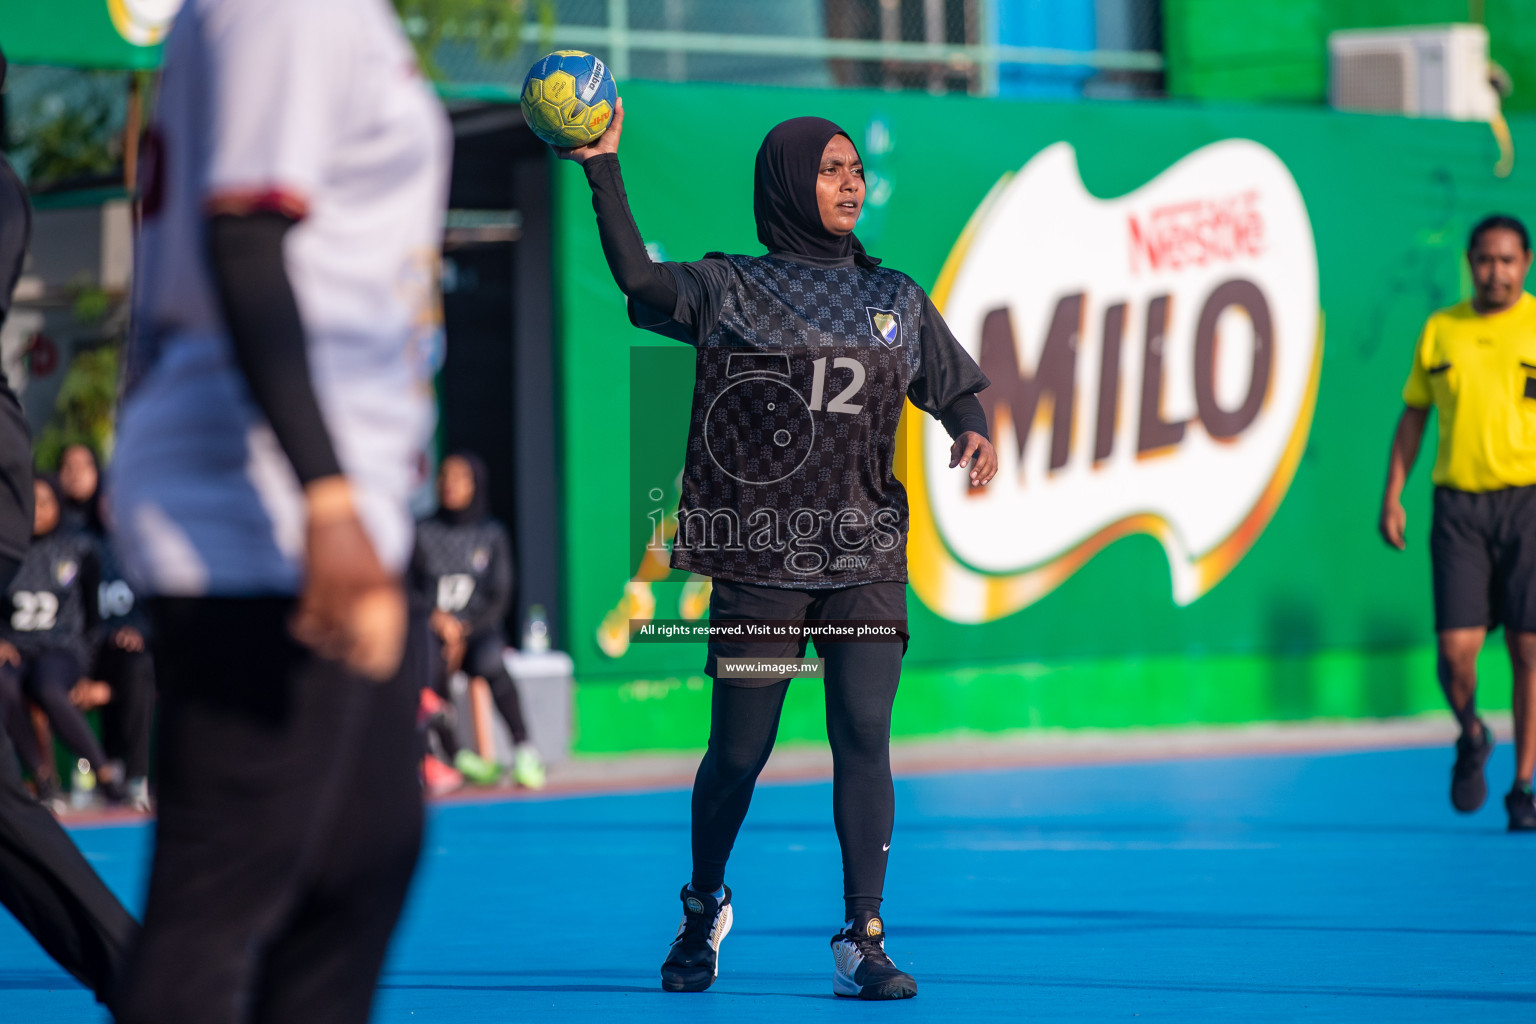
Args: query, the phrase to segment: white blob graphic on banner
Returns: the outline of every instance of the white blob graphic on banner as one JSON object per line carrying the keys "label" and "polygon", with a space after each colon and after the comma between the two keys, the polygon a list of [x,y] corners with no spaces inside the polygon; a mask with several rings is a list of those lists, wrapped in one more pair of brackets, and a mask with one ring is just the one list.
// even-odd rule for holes
{"label": "white blob graphic on banner", "polygon": [[933,293],[947,323],[992,380],[984,398],[1000,468],[989,487],[976,491],[948,468],[949,438],[930,417],[908,417],[916,481],[911,552],[913,586],[928,604],[953,621],[984,622],[1012,613],[1050,592],[1106,545],[1133,532],[1153,534],[1167,550],[1175,602],[1192,603],[1228,574],[1263,531],[1293,477],[1311,422],[1321,355],[1316,249],[1302,195],[1286,167],[1272,151],[1252,141],[1228,140],[1199,149],[1129,195],[1103,201],[1086,192],[1070,145],[1054,144],[993,190],[955,248]]}
{"label": "white blob graphic on banner", "polygon": [[161,42],[182,5],[184,0],[107,0],[108,9],[113,23],[120,35],[129,42],[139,46],[152,46]]}

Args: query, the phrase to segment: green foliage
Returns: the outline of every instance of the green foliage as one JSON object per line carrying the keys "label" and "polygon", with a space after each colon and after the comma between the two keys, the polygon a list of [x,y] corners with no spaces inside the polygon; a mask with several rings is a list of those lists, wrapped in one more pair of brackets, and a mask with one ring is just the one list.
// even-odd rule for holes
{"label": "green foliage", "polygon": [[121,141],[113,110],[105,103],[65,106],[50,117],[39,118],[29,126],[30,130],[15,141],[22,152],[31,182],[38,187],[73,179],[113,174],[118,167],[122,157]]}
{"label": "green foliage", "polygon": [[116,403],[119,366],[119,346],[109,344],[76,354],[68,370],[58,395],[52,418],[35,443],[34,455],[37,466],[51,471],[56,468],[63,450],[71,444],[84,443],[105,456],[110,450],[113,433],[113,414]]}
{"label": "green foliage", "polygon": [[435,59],[439,46],[445,42],[474,42],[483,58],[490,60],[503,60],[511,56],[520,45],[520,33],[525,19],[531,12],[547,30],[554,24],[555,13],[553,0],[393,0],[404,27],[414,45],[423,69],[434,79],[442,78],[442,69]]}
{"label": "green foliage", "polygon": [[123,159],[122,133],[127,113],[129,75],[121,72],[33,65],[12,68],[6,84],[8,155],[19,174],[35,188],[116,175]]}
{"label": "green foliage", "polygon": [[72,311],[75,318],[83,324],[96,324],[102,321],[112,309],[113,301],[110,295],[102,289],[87,283],[76,288],[73,303]]}

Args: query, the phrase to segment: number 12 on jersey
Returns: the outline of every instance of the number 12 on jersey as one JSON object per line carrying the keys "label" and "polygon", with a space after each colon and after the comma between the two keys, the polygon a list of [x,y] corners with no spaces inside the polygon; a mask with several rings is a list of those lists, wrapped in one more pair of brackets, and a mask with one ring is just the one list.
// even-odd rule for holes
{"label": "number 12 on jersey", "polygon": [[[866,378],[866,370],[858,360],[847,357],[836,357],[833,362],[833,369],[849,369],[853,375],[851,383],[826,405],[825,411],[831,413],[857,414],[863,410],[863,405],[850,404],[849,399],[856,397],[864,385]],[[821,411],[823,401],[827,370],[827,357],[820,357],[813,361],[813,378],[809,405],[812,411]]]}

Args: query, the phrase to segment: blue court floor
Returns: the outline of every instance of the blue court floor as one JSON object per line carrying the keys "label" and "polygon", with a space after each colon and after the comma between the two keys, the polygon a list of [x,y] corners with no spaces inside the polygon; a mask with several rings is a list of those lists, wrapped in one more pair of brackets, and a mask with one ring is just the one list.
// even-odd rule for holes
{"label": "blue court floor", "polygon": [[[1490,765],[1493,796],[1479,815],[1457,817],[1447,802],[1449,750],[1418,750],[1060,768],[929,776],[898,781],[898,816],[885,911],[892,955],[918,977],[920,996],[900,1005],[853,1004],[831,997],[828,939],[840,922],[840,873],[827,782],[761,787],[731,867],[737,923],[723,949],[721,979],[704,995],[663,994],[656,971],[676,923],[688,852],[687,795],[683,791],[447,805],[434,810],[421,873],[385,976],[374,1019],[381,1024],[704,1021],[959,1020],[1371,1021],[1536,1021],[1536,835],[1508,836],[1499,799],[1512,769],[1509,745],[1502,743]],[[41,955],[10,918],[0,914],[0,1021],[33,1024],[100,1020],[88,996]],[[75,837],[115,889],[136,906],[149,833],[141,827],[82,827]]]}

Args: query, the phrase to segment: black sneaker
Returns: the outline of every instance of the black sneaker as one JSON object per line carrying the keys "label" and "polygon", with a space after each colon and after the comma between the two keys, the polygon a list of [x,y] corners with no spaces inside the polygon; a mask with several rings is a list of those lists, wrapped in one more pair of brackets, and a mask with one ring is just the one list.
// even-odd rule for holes
{"label": "black sneaker", "polygon": [[1471,739],[1465,730],[1456,742],[1456,760],[1453,769],[1451,789],[1451,801],[1456,810],[1463,813],[1475,812],[1484,804],[1487,794],[1487,785],[1484,773],[1484,766],[1494,748],[1494,741],[1489,726],[1478,718],[1479,738],[1475,740]]}
{"label": "black sneaker", "polygon": [[1536,831],[1536,797],[1530,788],[1516,784],[1506,796],[1504,801],[1508,814],[1508,831]]}
{"label": "black sneaker", "polygon": [[830,940],[834,961],[834,995],[870,1000],[911,998],[917,994],[917,986],[913,977],[899,970],[885,953],[883,923],[879,917],[861,915]]}
{"label": "black sneaker", "polygon": [[702,991],[710,987],[718,974],[719,947],[732,926],[731,892],[728,886],[723,886],[724,896],[718,901],[713,894],[698,894],[685,885],[681,892],[684,911],[677,935],[661,968],[662,987],[665,991],[692,992]]}

